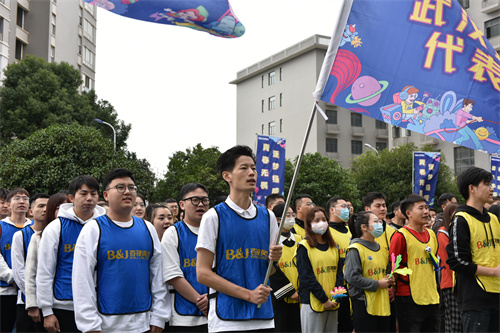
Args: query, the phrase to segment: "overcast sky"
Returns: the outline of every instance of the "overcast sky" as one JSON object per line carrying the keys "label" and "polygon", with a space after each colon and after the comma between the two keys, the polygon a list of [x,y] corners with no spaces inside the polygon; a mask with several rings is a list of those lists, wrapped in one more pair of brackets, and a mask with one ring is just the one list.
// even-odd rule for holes
{"label": "overcast sky", "polygon": [[137,153],[138,157],[147,159],[158,176],[162,176],[167,170],[168,161],[174,152],[202,143],[203,147],[218,146],[221,152],[236,144],[236,86],[228,83],[236,78],[236,72],[315,34],[331,35],[342,4],[342,0],[230,0],[231,5],[236,15],[246,28],[246,32],[242,37],[234,39],[224,39],[190,29],[138,21],[125,18],[98,8],[96,72],[96,91],[100,99],[108,100],[116,109],[120,119],[133,125],[127,142],[129,150]]}

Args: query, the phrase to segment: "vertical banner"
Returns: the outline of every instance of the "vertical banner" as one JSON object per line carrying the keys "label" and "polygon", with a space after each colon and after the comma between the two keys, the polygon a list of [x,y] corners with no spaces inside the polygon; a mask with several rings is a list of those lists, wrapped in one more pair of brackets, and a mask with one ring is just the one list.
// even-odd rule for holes
{"label": "vertical banner", "polygon": [[491,156],[491,172],[493,176],[493,181],[492,179],[491,185],[494,191],[493,196],[499,196],[500,194],[500,156]]}
{"label": "vertical banner", "polygon": [[427,203],[430,207],[434,207],[434,198],[437,186],[438,175],[440,162],[440,153],[432,152],[414,152],[413,160],[414,176],[414,187],[413,192],[422,196],[426,199]]}
{"label": "vertical banner", "polygon": [[254,203],[265,206],[265,196],[276,193],[284,194],[286,139],[259,135],[257,145],[257,184],[254,197]]}

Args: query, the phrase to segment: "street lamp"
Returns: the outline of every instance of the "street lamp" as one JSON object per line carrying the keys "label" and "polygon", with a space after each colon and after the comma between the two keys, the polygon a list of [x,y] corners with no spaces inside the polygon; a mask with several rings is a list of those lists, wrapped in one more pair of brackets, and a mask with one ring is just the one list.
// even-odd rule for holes
{"label": "street lamp", "polygon": [[367,143],[363,144],[368,148],[371,149],[375,151],[377,155],[379,154],[378,150],[374,147]]}
{"label": "street lamp", "polygon": [[113,131],[114,137],[114,149],[116,152],[116,132],[113,126],[110,124],[100,119],[95,118],[94,120],[100,123],[106,124],[107,125],[111,127]]}

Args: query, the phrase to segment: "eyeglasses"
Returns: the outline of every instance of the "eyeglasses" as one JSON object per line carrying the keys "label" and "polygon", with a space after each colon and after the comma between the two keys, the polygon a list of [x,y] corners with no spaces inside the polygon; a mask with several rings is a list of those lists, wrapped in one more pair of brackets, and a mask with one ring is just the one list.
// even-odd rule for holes
{"label": "eyeglasses", "polygon": [[10,200],[19,201],[29,201],[29,197],[25,196],[15,196]]}
{"label": "eyeglasses", "polygon": [[127,185],[129,186],[123,185],[118,185],[111,187],[106,190],[108,191],[113,188],[117,188],[115,189],[120,193],[125,193],[126,189],[127,189],[132,193],[136,193],[137,191],[137,186],[133,185]]}
{"label": "eyeglasses", "polygon": [[201,203],[200,202],[204,205],[202,206],[208,206],[210,203],[210,198],[208,197],[198,197],[195,196],[183,199],[182,199],[183,201],[190,200],[192,204],[192,205],[197,206]]}
{"label": "eyeglasses", "polygon": [[344,208],[349,208],[351,207],[346,204],[338,204],[337,207]]}

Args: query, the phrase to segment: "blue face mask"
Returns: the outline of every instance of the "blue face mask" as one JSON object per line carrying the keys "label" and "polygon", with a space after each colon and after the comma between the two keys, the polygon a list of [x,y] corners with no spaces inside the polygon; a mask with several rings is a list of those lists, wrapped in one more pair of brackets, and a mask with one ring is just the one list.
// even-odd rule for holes
{"label": "blue face mask", "polygon": [[346,222],[349,218],[349,208],[342,208],[340,209],[340,213],[341,214],[337,215],[342,221]]}
{"label": "blue face mask", "polygon": [[374,230],[369,232],[376,238],[380,237],[383,233],[384,232],[383,228],[383,224],[381,223],[377,223],[373,225]]}

